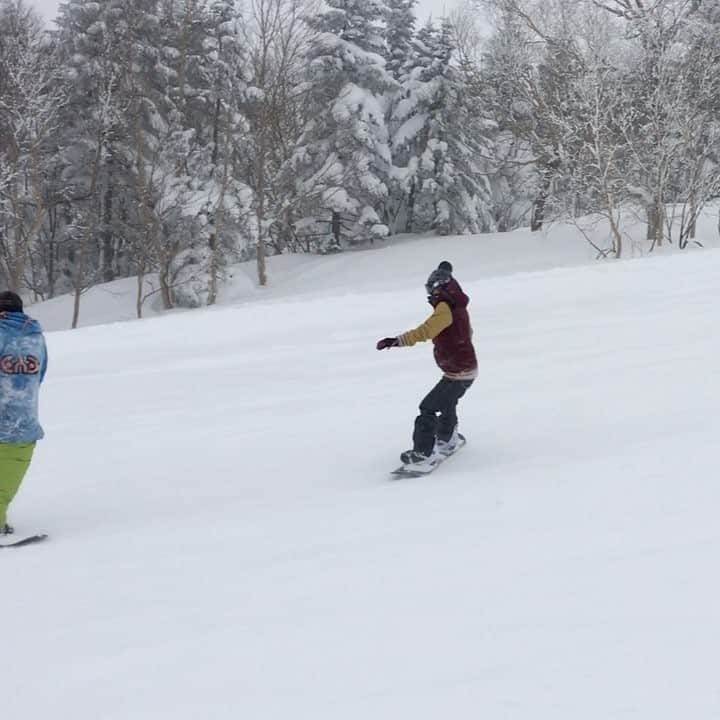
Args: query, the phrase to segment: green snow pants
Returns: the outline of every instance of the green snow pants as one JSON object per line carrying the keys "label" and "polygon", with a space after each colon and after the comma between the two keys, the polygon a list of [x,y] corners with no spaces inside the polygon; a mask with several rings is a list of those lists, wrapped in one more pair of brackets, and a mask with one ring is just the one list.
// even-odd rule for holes
{"label": "green snow pants", "polygon": [[6,524],[8,507],[15,496],[30,464],[36,443],[32,443],[0,443],[0,528]]}

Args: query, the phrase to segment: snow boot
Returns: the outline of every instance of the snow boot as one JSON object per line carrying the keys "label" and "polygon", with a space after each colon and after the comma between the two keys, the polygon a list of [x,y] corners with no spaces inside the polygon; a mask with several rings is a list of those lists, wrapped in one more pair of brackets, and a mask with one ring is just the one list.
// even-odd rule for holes
{"label": "snow boot", "polygon": [[456,426],[452,434],[448,440],[436,439],[435,451],[444,456],[451,455],[457,448],[459,441],[459,434]]}
{"label": "snow boot", "polygon": [[429,456],[428,456],[423,453],[413,450],[408,450],[400,454],[401,461],[405,464],[412,464],[426,462]]}
{"label": "snow boot", "polygon": [[433,470],[438,463],[440,458],[435,453],[429,456],[414,450],[409,450],[402,453],[400,457],[405,469],[422,473],[429,472]]}

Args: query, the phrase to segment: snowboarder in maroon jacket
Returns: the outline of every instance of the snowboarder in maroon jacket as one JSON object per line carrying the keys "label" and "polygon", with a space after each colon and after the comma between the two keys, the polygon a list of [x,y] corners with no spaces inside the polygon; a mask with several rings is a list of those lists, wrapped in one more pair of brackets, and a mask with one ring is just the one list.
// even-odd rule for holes
{"label": "snowboarder in maroon jacket", "polygon": [[472,329],[467,309],[469,299],[452,275],[452,265],[445,260],[429,276],[426,287],[429,302],[433,307],[433,313],[421,326],[395,337],[382,339],[376,344],[378,350],[396,347],[408,347],[431,339],[434,345],[434,357],[443,374],[442,379],[420,403],[420,413],[415,421],[413,437],[413,449],[400,454],[402,462],[420,470],[430,470],[437,461],[433,459],[436,454],[447,455],[455,451],[459,438],[457,428],[457,403],[473,383],[478,373],[477,359],[472,342]]}

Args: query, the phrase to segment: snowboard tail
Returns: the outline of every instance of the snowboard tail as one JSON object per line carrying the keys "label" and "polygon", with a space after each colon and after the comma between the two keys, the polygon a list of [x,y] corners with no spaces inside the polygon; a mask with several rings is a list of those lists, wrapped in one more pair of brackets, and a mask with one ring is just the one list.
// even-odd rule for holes
{"label": "snowboard tail", "polygon": [[19,547],[43,541],[48,538],[48,534],[13,534],[0,537],[0,548]]}

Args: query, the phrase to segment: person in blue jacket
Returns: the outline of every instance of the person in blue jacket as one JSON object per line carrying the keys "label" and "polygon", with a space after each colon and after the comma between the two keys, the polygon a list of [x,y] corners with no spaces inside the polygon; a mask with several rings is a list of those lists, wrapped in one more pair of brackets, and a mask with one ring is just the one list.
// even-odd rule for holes
{"label": "person in blue jacket", "polygon": [[7,523],[7,509],[15,496],[29,467],[36,443],[44,434],[38,418],[39,389],[47,370],[47,350],[41,326],[23,312],[23,304],[21,298],[13,292],[1,292],[0,297],[0,537],[14,531]]}

